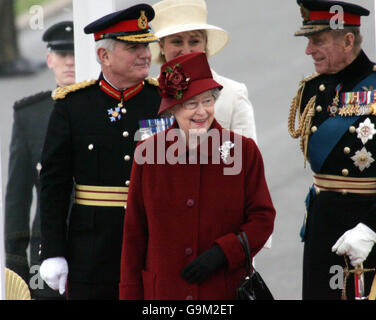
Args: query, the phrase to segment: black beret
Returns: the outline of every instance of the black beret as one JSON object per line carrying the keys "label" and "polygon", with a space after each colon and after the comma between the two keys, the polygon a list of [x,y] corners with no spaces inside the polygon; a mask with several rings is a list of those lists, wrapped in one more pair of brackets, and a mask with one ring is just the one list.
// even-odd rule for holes
{"label": "black beret", "polygon": [[94,33],[95,40],[110,38],[127,42],[146,43],[158,41],[158,39],[152,32],[148,24],[154,17],[155,13],[152,7],[147,4],[139,4],[126,9],[109,14],[98,19],[88,25],[84,29],[84,33],[89,34]]}
{"label": "black beret", "polygon": [[341,1],[323,0],[297,0],[297,4],[301,6],[301,13],[303,20],[303,25],[300,30],[295,33],[296,36],[306,36],[332,29],[330,25],[331,18],[335,16],[339,12],[329,12],[333,6],[339,6],[343,9],[344,17],[343,26],[349,26],[360,27],[360,16],[369,16],[370,11],[356,4]]}
{"label": "black beret", "polygon": [[73,25],[73,21],[64,21],[55,24],[48,28],[44,33],[42,39],[45,42],[47,42],[47,48],[54,51],[74,51],[74,42]]}

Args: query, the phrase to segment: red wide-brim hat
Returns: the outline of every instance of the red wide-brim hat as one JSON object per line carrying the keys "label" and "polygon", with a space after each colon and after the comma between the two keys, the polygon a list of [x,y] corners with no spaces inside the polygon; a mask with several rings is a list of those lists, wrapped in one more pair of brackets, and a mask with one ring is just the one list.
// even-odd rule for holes
{"label": "red wide-brim hat", "polygon": [[177,57],[162,65],[160,75],[158,79],[159,85],[159,90],[162,100],[158,114],[162,113],[178,104],[180,104],[193,97],[206,91],[217,88],[222,90],[222,86],[214,80],[206,56],[204,52],[196,52]]}

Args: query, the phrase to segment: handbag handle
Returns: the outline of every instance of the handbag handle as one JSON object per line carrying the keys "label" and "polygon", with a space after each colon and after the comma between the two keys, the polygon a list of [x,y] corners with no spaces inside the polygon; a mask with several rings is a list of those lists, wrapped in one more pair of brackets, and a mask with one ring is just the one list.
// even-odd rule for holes
{"label": "handbag handle", "polygon": [[237,235],[242,246],[245,254],[246,260],[246,275],[249,276],[252,274],[252,263],[250,255],[249,245],[247,237],[245,233],[245,232],[242,231],[241,233]]}

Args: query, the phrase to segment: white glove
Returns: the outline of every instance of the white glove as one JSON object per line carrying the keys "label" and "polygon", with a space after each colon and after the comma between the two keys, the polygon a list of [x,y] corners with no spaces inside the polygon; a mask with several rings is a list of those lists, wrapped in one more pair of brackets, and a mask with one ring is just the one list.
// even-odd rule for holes
{"label": "white glove", "polygon": [[52,258],[49,258],[43,261],[40,267],[40,275],[43,280],[54,290],[58,290],[61,295],[65,292],[65,287],[67,279],[68,273],[68,265],[66,259],[63,257],[56,257]]}
{"label": "white glove", "polygon": [[359,266],[367,257],[372,249],[373,246],[376,241],[376,233],[371,229],[363,223],[359,223],[356,227],[347,231],[340,237],[332,248],[332,251],[338,255],[342,255],[346,254],[349,258],[351,264],[355,267]]}

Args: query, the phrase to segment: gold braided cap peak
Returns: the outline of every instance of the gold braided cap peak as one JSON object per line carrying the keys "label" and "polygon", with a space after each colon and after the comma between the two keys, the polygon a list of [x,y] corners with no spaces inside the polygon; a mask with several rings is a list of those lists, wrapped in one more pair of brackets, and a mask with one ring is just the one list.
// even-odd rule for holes
{"label": "gold braided cap peak", "polygon": [[155,86],[159,86],[159,83],[157,78],[152,77],[148,77],[147,79],[146,77],[146,81],[150,84]]}
{"label": "gold braided cap peak", "polygon": [[52,96],[53,100],[64,99],[68,94],[68,93],[77,91],[84,88],[88,87],[96,83],[98,79],[93,79],[91,80],[87,80],[80,82],[64,87],[59,87],[52,91],[51,98]]}

